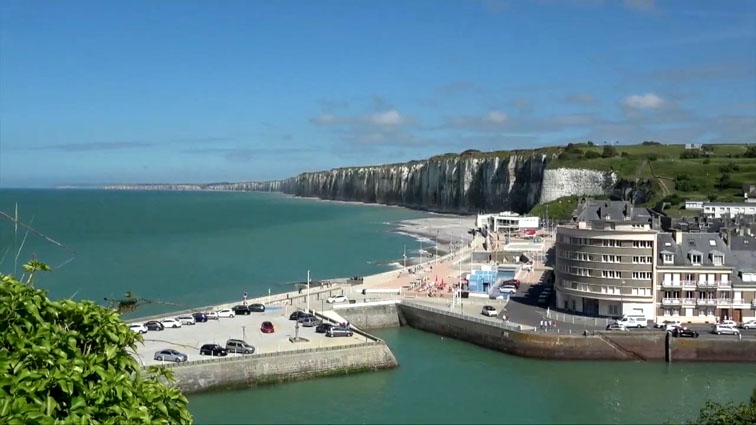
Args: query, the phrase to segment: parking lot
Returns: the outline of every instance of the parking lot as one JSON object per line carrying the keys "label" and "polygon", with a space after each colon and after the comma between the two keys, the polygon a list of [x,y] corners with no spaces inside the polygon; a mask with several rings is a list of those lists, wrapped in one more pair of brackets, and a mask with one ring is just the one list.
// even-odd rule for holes
{"label": "parking lot", "polygon": [[[239,315],[233,318],[222,318],[192,325],[185,325],[178,329],[168,328],[162,331],[150,331],[143,335],[145,344],[138,346],[137,358],[144,366],[162,363],[154,360],[154,352],[161,350],[171,348],[187,355],[189,362],[198,360],[209,359],[209,356],[199,355],[199,349],[202,345],[215,343],[224,346],[228,339],[243,339],[256,348],[255,353],[269,353],[311,348],[328,347],[365,343],[367,338],[356,333],[351,337],[328,338],[323,334],[317,334],[314,327],[300,327],[298,335],[309,341],[293,343],[288,339],[295,336],[295,321],[289,319],[289,314],[295,310],[290,307],[270,307],[263,313],[253,313],[249,315]],[[263,334],[260,328],[263,321],[273,322],[275,333]],[[242,354],[229,353],[229,356],[238,356]]]}

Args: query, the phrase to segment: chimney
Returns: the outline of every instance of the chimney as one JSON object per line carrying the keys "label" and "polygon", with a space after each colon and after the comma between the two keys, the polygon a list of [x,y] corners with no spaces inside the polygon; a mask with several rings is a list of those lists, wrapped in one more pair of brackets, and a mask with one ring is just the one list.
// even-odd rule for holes
{"label": "chimney", "polygon": [[683,239],[683,232],[681,231],[676,231],[675,234],[675,241],[677,245],[682,245]]}

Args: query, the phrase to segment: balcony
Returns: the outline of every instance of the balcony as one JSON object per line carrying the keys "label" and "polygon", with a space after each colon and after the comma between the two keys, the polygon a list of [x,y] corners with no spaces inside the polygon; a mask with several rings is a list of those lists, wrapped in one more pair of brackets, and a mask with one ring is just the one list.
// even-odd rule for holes
{"label": "balcony", "polygon": [[718,286],[716,282],[702,281],[697,281],[696,284],[698,288],[707,289],[713,289],[717,287]]}
{"label": "balcony", "polygon": [[681,280],[682,287],[688,289],[694,289],[696,286],[697,282],[693,280],[683,280],[682,282]]}
{"label": "balcony", "polygon": [[662,301],[662,305],[667,306],[677,306],[681,305],[682,301],[680,298],[663,298]]}
{"label": "balcony", "polygon": [[719,281],[721,282],[717,282],[717,288],[720,289],[727,289],[727,290],[731,289],[731,284],[728,280],[728,282],[723,282]]}
{"label": "balcony", "polygon": [[693,306],[696,304],[696,299],[694,298],[683,298],[682,300],[682,304],[684,305]]}
{"label": "balcony", "polygon": [[730,306],[732,305],[732,301],[729,299],[717,299],[716,301],[716,305],[721,307]]}
{"label": "balcony", "polygon": [[670,288],[675,289],[675,288],[679,289],[683,287],[682,286],[680,282],[668,281],[663,281],[662,283],[662,287],[665,288]]}
{"label": "balcony", "polygon": [[717,300],[715,299],[704,299],[700,298],[698,299],[697,300],[697,305],[702,306],[716,306],[717,304]]}

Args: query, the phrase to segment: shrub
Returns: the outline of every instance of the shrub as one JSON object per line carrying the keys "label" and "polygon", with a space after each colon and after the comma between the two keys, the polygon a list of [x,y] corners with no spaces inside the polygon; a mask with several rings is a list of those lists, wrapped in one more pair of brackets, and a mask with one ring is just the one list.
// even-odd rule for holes
{"label": "shrub", "polygon": [[648,156],[648,160],[654,162],[652,161],[656,161],[658,158],[658,156],[654,154],[652,154]]}
{"label": "shrub", "polygon": [[744,157],[749,158],[756,158],[756,145],[752,145],[747,147]]}
{"label": "shrub", "polygon": [[711,160],[709,158],[705,158],[703,161],[704,166],[705,165],[710,164]]}
{"label": "shrub", "polygon": [[642,142],[642,145],[647,146],[656,146],[661,145],[661,143],[653,141],[646,141]]}
{"label": "shrub", "polygon": [[701,156],[699,152],[697,151],[685,151],[680,154],[680,159],[695,159],[700,157]]}
{"label": "shrub", "polygon": [[629,153],[625,151],[622,151],[620,156],[624,158],[629,157]]}
{"label": "shrub", "polygon": [[711,193],[707,195],[708,200],[711,202],[713,202],[717,200],[718,199],[718,195],[715,193]]}
{"label": "shrub", "polygon": [[609,158],[613,157],[617,155],[617,151],[615,147],[610,145],[605,145],[603,148],[601,155],[604,158]]}
{"label": "shrub", "polygon": [[591,159],[600,158],[601,156],[602,155],[595,151],[586,151],[584,155],[586,159]]}

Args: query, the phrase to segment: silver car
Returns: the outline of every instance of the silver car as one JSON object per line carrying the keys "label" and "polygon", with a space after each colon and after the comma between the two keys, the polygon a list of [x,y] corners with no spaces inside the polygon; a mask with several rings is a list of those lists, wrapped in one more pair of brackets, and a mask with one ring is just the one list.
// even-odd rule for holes
{"label": "silver car", "polygon": [[160,361],[164,361],[185,362],[188,360],[188,356],[185,354],[173,349],[165,349],[154,353],[154,360]]}

